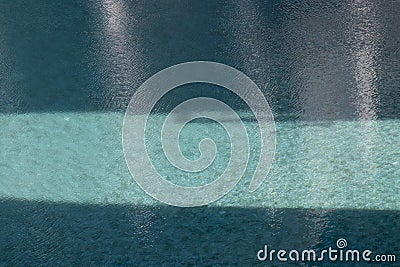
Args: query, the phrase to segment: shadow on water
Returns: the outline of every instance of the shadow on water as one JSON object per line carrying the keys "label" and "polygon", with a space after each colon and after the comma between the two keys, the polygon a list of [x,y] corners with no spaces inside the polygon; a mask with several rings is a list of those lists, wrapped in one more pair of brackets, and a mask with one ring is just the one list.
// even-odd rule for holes
{"label": "shadow on water", "polygon": [[399,118],[400,51],[398,47],[400,35],[398,24],[399,3],[387,1],[375,3],[367,1],[352,5],[344,2],[322,4],[317,1],[292,3],[288,1],[267,1],[237,2],[215,1],[204,3],[200,1],[188,4],[182,0],[155,4],[147,1],[143,2],[95,0],[86,2],[76,1],[60,2],[46,1],[39,5],[33,2],[7,1],[0,3],[0,113],[11,113],[74,111],[124,111],[135,90],[150,76],[166,67],[183,62],[195,60],[209,60],[228,64],[244,72],[259,85],[278,120],[330,120]]}
{"label": "shadow on water", "polygon": [[[348,243],[348,249],[369,249],[376,254],[396,254],[399,258],[400,246],[400,211],[379,210],[322,210],[300,209],[246,208],[220,207],[180,208],[165,206],[136,206],[110,205],[104,206],[54,203],[12,200],[0,200],[0,266],[61,266],[114,266],[119,265],[154,266],[248,266],[257,264],[256,253],[266,244],[272,249],[300,250],[307,249],[321,250],[329,247],[336,248],[336,239],[345,238]],[[296,266],[317,266],[312,262],[299,262]],[[282,266],[275,260],[276,265],[263,262],[269,266]],[[320,266],[327,266],[330,262],[323,262]],[[366,262],[359,262],[359,266],[365,266]],[[347,266],[343,261],[339,266]],[[348,266],[357,266],[354,262]],[[390,263],[386,266],[396,266]],[[338,266],[337,262],[331,266]]]}
{"label": "shadow on water", "polygon": [[[124,111],[136,89],[150,76],[168,66],[192,60],[209,60],[228,64],[246,73],[260,87],[270,104],[277,120],[327,121],[332,120],[400,118],[400,29],[399,25],[400,1],[372,1],[321,3],[317,1],[207,1],[166,1],[155,4],[150,1],[46,1],[38,3],[33,1],[0,1],[0,113],[116,111]],[[161,266],[182,265],[209,265],[213,264],[246,266],[257,264],[255,254],[265,243],[275,248],[302,249],[334,247],[338,238],[346,238],[351,248],[368,249],[378,253],[396,253],[400,257],[400,211],[226,208],[209,207],[189,209],[167,207],[129,206],[112,205],[104,206],[6,200],[0,200],[0,266],[48,265],[52,266],[125,265]],[[179,95],[183,98],[213,93],[206,88],[203,92],[195,89]]]}

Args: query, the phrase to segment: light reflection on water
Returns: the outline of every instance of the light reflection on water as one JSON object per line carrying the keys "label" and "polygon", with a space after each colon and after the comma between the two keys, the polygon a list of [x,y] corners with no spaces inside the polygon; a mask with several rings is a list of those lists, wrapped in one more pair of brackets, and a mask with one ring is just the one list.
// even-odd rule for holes
{"label": "light reflection on water", "polygon": [[[86,2],[49,2],[43,3],[4,1],[0,4],[0,97],[1,126],[0,207],[0,244],[0,264],[23,265],[42,263],[77,265],[77,262],[101,265],[136,264],[159,265],[160,261],[150,255],[155,252],[168,265],[187,263],[246,265],[254,264],[253,253],[267,241],[277,247],[306,248],[331,246],[338,237],[348,237],[351,244],[367,244],[386,252],[399,251],[399,215],[398,142],[400,106],[400,51],[399,2],[349,1],[324,3],[317,1],[224,1],[194,2],[169,1],[160,3],[98,0]],[[191,60],[218,61],[235,67],[244,72],[258,84],[269,101],[278,123],[278,146],[276,162],[266,186],[252,196],[240,188],[211,207],[189,210],[165,207],[147,198],[131,180],[124,164],[120,143],[120,125],[122,114],[136,88],[154,73],[168,66]],[[65,259],[66,252],[82,260]],[[196,94],[199,87],[193,87],[187,94]],[[372,208],[386,211],[367,211]]]}
{"label": "light reflection on water", "polygon": [[375,59],[379,54],[378,46],[381,38],[380,33],[381,30],[379,25],[375,7],[373,2],[370,1],[356,2],[351,5],[352,16],[353,14],[352,26],[350,32],[354,35],[353,39],[354,41],[352,54],[354,65],[354,78],[356,85],[356,106],[358,117],[362,120],[373,120],[377,118],[377,105],[379,105],[379,96],[375,84],[378,78],[375,69],[380,67]]}
{"label": "light reflection on water", "polygon": [[179,2],[153,4],[103,0],[72,4],[62,3],[50,3],[45,6],[26,4],[31,11],[30,15],[22,13],[19,20],[9,15],[24,5],[17,3],[2,3],[3,10],[10,10],[1,17],[3,77],[1,81],[4,88],[0,110],[8,113],[46,111],[71,111],[106,110],[123,111],[134,91],[143,81],[159,70],[177,63],[194,60],[213,60],[231,65],[245,72],[262,88],[278,118],[287,118],[305,120],[330,120],[395,118],[398,113],[397,94],[399,80],[398,47],[399,32],[395,4],[366,1],[339,2],[335,5],[312,2],[303,3],[287,1],[273,3],[257,1],[212,2],[202,5],[196,2],[189,5]]}

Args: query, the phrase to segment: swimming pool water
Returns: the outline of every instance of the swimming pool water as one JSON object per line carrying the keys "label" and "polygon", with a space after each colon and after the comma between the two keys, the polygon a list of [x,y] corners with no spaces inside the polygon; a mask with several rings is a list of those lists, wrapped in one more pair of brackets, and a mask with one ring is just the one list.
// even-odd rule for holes
{"label": "swimming pool water", "polygon": [[[396,120],[376,121],[308,122],[295,122],[291,121],[277,122],[277,146],[275,162],[268,178],[259,190],[252,193],[248,192],[248,185],[257,160],[256,155],[252,155],[246,174],[234,191],[212,205],[221,206],[271,207],[280,208],[351,208],[388,210],[398,210],[400,202],[400,184],[399,151],[400,141],[399,137],[400,123]],[[160,205],[143,192],[133,180],[128,171],[123,156],[121,142],[121,132],[123,113],[74,113],[2,115],[0,119],[2,127],[2,171],[3,175],[0,195],[4,198],[16,198],[24,200],[85,203],[90,204],[137,204]],[[149,157],[157,163],[161,173],[166,176],[170,175],[173,182],[187,186],[199,185],[216,179],[224,168],[229,157],[224,150],[229,152],[230,147],[219,147],[218,153],[225,156],[215,162],[218,166],[213,166],[193,178],[193,174],[179,174],[162,155],[161,145],[154,141],[155,148],[149,147]],[[208,128],[208,133],[217,143],[219,138],[226,143],[227,136],[222,134],[223,130],[211,123],[204,125],[197,123],[185,127],[190,129],[182,132],[181,139],[188,140],[181,146],[189,151],[197,152],[198,138],[205,138],[203,128]],[[246,123],[250,134],[257,134],[255,121],[250,121]],[[151,120],[160,128],[166,116],[158,115]],[[251,146],[253,152],[258,150],[257,142],[253,142]],[[154,140],[159,140],[160,136],[153,136]]]}
{"label": "swimming pool water", "polygon": [[[276,249],[321,249],[336,245],[336,239],[345,238],[351,248],[370,249],[375,253],[397,254],[398,262],[386,264],[395,267],[400,259],[400,35],[399,19],[400,5],[397,1],[336,1],[324,4],[317,1],[195,1],[141,2],[96,0],[87,2],[75,1],[1,1],[0,6],[0,266],[250,266],[260,264],[255,254],[266,244]],[[172,65],[193,60],[206,60],[224,63],[243,71],[259,86],[269,103],[275,118],[277,144],[274,163],[266,180],[257,191],[250,193],[248,188],[257,160],[259,132],[248,108],[224,91],[200,84],[188,86],[167,96],[150,118],[149,127],[156,129],[161,126],[168,111],[181,100],[200,95],[230,100],[242,118],[250,136],[251,160],[244,176],[233,190],[221,199],[205,207],[189,208],[171,207],[154,200],[140,189],[131,176],[125,163],[121,141],[123,116],[130,99],[140,84],[157,72]],[[147,142],[154,164],[166,178],[178,184],[191,186],[207,183],[216,178],[226,164],[229,147],[226,134],[218,124],[205,121],[189,123],[182,131],[181,142],[184,154],[191,158],[199,157],[198,142],[206,133],[217,142],[219,155],[209,169],[194,176],[175,171],[162,155],[158,134],[149,136]],[[289,262],[287,266],[365,266],[365,262]],[[283,266],[280,261],[264,265]]]}

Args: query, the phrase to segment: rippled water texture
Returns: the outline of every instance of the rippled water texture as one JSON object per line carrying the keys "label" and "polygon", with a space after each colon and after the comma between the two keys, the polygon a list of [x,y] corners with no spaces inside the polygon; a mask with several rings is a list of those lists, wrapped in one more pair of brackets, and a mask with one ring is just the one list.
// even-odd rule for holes
{"label": "rippled water texture", "polygon": [[[320,249],[335,245],[337,238],[346,238],[351,248],[370,249],[378,253],[394,253],[400,256],[400,1],[334,1],[324,4],[319,1],[148,1],[97,0],[93,1],[0,1],[0,266],[34,266],[39,265],[94,266],[136,265],[149,266],[233,266],[248,266],[258,264],[256,254],[266,243],[277,249]],[[274,165],[263,185],[254,193],[247,192],[256,159],[258,131],[254,120],[246,115],[248,108],[223,90],[202,84],[187,85],[163,99],[150,118],[150,127],[161,127],[166,114],[178,101],[195,96],[210,96],[229,101],[242,114],[252,142],[249,169],[235,189],[223,198],[207,207],[187,209],[166,206],[146,195],[134,182],[126,166],[121,146],[121,131],[124,112],[136,89],[156,72],[175,64],[195,60],[215,61],[232,66],[248,75],[260,88],[271,106],[276,121],[277,147]],[[161,153],[157,135],[147,139],[155,164],[168,179],[182,185],[198,185],[212,180],[226,164],[223,157],[216,157],[213,168],[194,178],[184,174],[177,176]],[[182,132],[183,153],[190,158],[198,157],[197,145],[202,133],[209,131],[223,154],[228,151],[226,135],[218,125],[202,121],[188,125]],[[306,261],[300,266],[315,266]]]}

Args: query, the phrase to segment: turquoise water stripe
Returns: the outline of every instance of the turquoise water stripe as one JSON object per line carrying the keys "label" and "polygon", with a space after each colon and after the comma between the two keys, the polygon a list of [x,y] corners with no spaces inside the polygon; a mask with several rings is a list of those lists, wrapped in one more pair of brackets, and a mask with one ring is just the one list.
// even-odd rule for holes
{"label": "turquoise water stripe", "polygon": [[[247,192],[251,176],[249,170],[236,187],[225,197],[213,204],[217,206],[300,208],[343,208],[400,210],[400,155],[399,120],[381,120],[379,121],[337,121],[315,122],[287,121],[277,122],[277,149],[274,165],[264,184],[254,193]],[[99,204],[121,204],[130,203],[134,204],[157,205],[161,204],[148,196],[134,183],[126,166],[122,151],[121,138],[123,113],[30,113],[15,115],[0,115],[0,143],[1,147],[0,174],[0,199],[38,200],[56,202],[69,202]],[[182,133],[182,140],[189,140],[188,136],[199,135],[201,127],[208,127],[209,132],[216,141],[226,138],[219,127],[199,122],[188,126]],[[166,176],[171,176],[174,181],[189,184],[198,182],[187,176],[176,177],[168,163],[160,158],[156,160]],[[196,138],[192,138],[193,142],[185,143],[185,153],[189,154],[197,148]],[[249,119],[245,123],[251,135],[256,135],[256,125]],[[207,171],[195,179],[213,179],[213,171]],[[161,114],[152,118],[154,126],[165,119]],[[257,151],[256,142],[252,142],[251,150]],[[214,163],[223,165],[223,156]],[[149,151],[158,151],[155,146]],[[220,153],[228,148],[222,147]]]}

